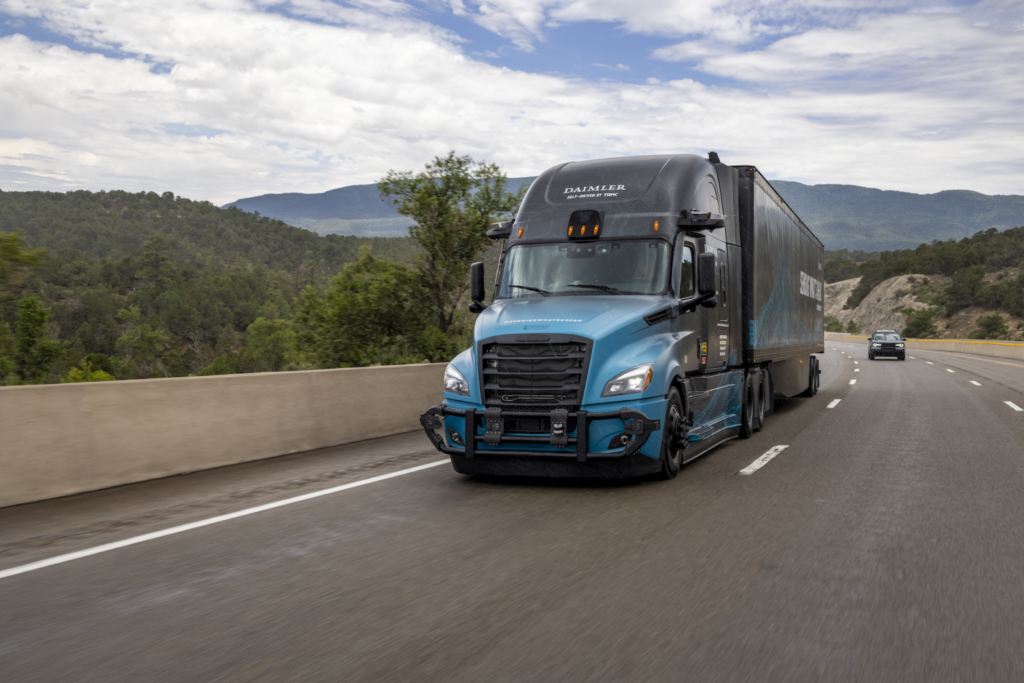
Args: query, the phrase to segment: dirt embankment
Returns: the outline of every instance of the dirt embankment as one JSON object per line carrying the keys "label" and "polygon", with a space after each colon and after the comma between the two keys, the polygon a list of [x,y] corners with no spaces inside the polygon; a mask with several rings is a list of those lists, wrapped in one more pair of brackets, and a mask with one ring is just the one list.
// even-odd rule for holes
{"label": "dirt embankment", "polygon": [[[918,293],[934,294],[942,290],[950,280],[942,276],[903,275],[891,278],[879,284],[856,308],[843,310],[844,305],[855,287],[860,283],[860,277],[825,285],[825,314],[834,316],[845,325],[852,320],[861,325],[863,334],[878,329],[891,329],[902,331],[906,325],[906,316],[901,312],[905,309],[927,309],[930,305],[918,300]],[[1008,315],[1003,311],[993,311],[971,306],[948,317],[944,316],[935,318],[939,338],[966,339],[970,333],[978,328],[977,321],[979,317],[993,313],[1001,314],[1011,332],[1009,340],[1024,340],[1024,321]],[[995,274],[985,276],[985,282],[995,281]]]}

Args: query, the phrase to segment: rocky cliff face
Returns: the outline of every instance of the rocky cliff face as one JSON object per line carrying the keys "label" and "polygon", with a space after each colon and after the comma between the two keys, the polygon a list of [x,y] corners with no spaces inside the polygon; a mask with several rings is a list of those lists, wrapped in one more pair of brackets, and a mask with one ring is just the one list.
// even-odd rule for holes
{"label": "rocky cliff face", "polygon": [[[848,321],[853,320],[860,324],[865,333],[878,329],[892,329],[900,331],[906,326],[906,317],[901,311],[906,308],[917,309],[929,308],[926,304],[919,302],[911,292],[914,284],[907,279],[916,276],[905,275],[892,278],[881,283],[854,309],[842,309],[850,294],[860,281],[860,277],[825,285],[825,314],[835,316],[845,325]],[[921,276],[915,278],[919,281]]]}

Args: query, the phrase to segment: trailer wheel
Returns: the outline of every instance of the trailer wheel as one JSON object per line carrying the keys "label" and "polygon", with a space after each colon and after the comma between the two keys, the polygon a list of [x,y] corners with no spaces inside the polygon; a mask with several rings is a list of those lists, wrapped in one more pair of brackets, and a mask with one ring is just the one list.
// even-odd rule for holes
{"label": "trailer wheel", "polygon": [[817,361],[816,357],[812,355],[808,361],[809,371],[808,379],[809,381],[807,389],[799,395],[803,397],[813,397],[817,393],[819,385],[819,377]]}
{"label": "trailer wheel", "polygon": [[774,387],[772,381],[770,371],[766,368],[762,368],[762,381],[765,388],[764,392],[765,400],[764,409],[763,413],[765,418],[771,416],[774,412]]}
{"label": "trailer wheel", "polygon": [[744,377],[741,401],[742,401],[741,416],[740,437],[744,439],[752,438],[755,428],[756,391],[753,373],[747,371]]}
{"label": "trailer wheel", "polygon": [[765,421],[766,411],[766,391],[764,373],[762,370],[758,370],[753,377],[755,391],[754,431],[758,432],[762,430]]}
{"label": "trailer wheel", "polygon": [[663,430],[661,453],[661,469],[658,477],[665,480],[671,480],[678,474],[682,462],[685,443],[680,443],[680,439],[686,440],[688,430],[683,403],[678,390],[674,386],[669,390]]}

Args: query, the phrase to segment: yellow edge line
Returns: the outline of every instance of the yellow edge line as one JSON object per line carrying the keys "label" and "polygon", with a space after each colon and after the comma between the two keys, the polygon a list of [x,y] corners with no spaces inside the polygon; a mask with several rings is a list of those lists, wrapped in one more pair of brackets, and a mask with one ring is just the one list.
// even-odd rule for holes
{"label": "yellow edge line", "polygon": [[[1020,347],[1024,347],[1024,344],[1016,343],[973,340],[936,339],[926,339],[904,338],[904,341],[909,341],[929,343],[945,343],[982,344],[1002,346]],[[851,335],[846,335],[845,338],[862,339],[869,339],[871,337]]]}

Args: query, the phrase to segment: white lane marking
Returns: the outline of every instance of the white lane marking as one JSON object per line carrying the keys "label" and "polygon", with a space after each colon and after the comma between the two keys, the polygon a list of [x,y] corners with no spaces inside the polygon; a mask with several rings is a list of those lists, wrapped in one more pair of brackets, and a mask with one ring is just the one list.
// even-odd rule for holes
{"label": "white lane marking", "polygon": [[928,364],[934,364],[933,362],[927,361],[925,362]]}
{"label": "white lane marking", "polygon": [[859,364],[858,361],[854,361],[854,363],[855,365]]}
{"label": "white lane marking", "polygon": [[908,356],[909,359],[914,359],[916,358],[912,356]]}
{"label": "white lane marking", "polygon": [[849,383],[851,385],[856,384],[857,380],[855,379],[851,379]]}
{"label": "white lane marking", "polygon": [[948,372],[955,373],[955,371],[951,369],[946,368],[948,369],[946,369]]}
{"label": "white lane marking", "polygon": [[286,499],[150,533],[98,546],[84,550],[70,553],[0,571],[0,579],[32,571],[140,543],[249,515],[370,484],[448,463],[449,458],[347,484]]}
{"label": "white lane marking", "polygon": [[739,471],[739,474],[744,475],[748,475],[752,474],[762,467],[788,447],[788,445],[779,445],[774,447],[758,458],[745,468]]}
{"label": "white lane marking", "polygon": [[855,372],[859,372],[860,370],[859,368],[855,368],[854,371]]}
{"label": "white lane marking", "polygon": [[841,399],[835,399],[829,403],[826,407],[827,409],[831,409],[835,407],[840,403]]}
{"label": "white lane marking", "polygon": [[1014,411],[1020,412],[1024,412],[1024,409],[1018,406],[1014,403],[1010,401],[1004,401],[1007,405],[1011,407]]}
{"label": "white lane marking", "polygon": [[979,382],[972,380],[969,382],[977,386],[982,386]]}

